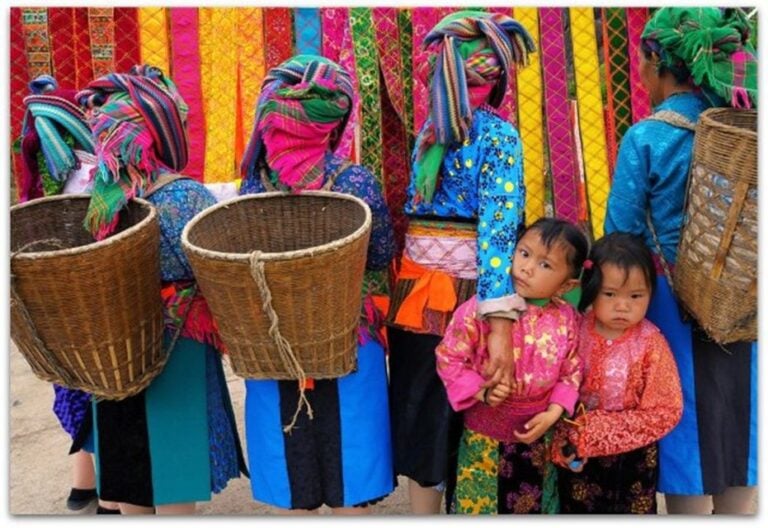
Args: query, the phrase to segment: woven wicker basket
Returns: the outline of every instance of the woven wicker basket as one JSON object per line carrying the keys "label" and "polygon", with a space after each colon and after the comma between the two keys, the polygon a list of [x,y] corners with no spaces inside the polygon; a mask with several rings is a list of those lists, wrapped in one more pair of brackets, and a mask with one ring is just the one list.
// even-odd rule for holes
{"label": "woven wicker basket", "polygon": [[758,237],[757,210],[757,112],[718,108],[704,111],[697,126],[685,225],[682,233],[674,275],[675,290],[680,300],[715,341],[722,344],[740,340],[754,340],[757,336],[757,243]]}
{"label": "woven wicker basket", "polygon": [[216,320],[235,373],[245,378],[260,379],[299,379],[279,344],[282,338],[290,345],[291,353],[306,376],[319,379],[340,377],[356,367],[357,332],[360,319],[362,282],[371,227],[371,211],[364,202],[352,196],[332,192],[312,191],[294,195],[276,192],[245,196],[223,202],[197,215],[183,230],[182,243],[201,289]]}
{"label": "woven wicker basket", "polygon": [[156,210],[146,201],[133,199],[121,213],[116,234],[97,243],[82,225],[89,202],[88,195],[67,195],[37,199],[11,208],[11,336],[36,375],[43,380],[86,391],[104,399],[119,400],[135,394],[147,386],[163,367],[168,356],[162,352],[163,318],[160,292],[159,249],[159,226]]}

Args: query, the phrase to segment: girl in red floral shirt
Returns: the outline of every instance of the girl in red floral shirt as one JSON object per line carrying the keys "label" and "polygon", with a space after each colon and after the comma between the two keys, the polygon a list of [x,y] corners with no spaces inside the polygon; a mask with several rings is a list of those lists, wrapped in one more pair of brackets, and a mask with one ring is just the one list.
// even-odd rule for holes
{"label": "girl in red floral shirt", "polygon": [[591,255],[592,267],[584,273],[581,309],[592,306],[582,321],[579,348],[584,364],[584,378],[580,390],[580,401],[574,420],[563,420],[557,425],[553,447],[553,460],[559,465],[558,484],[562,513],[656,513],[657,441],[676,425],[682,414],[682,394],[676,365],[666,340],[657,327],[645,318],[655,282],[655,269],[651,254],[641,239],[626,233],[611,233],[594,244]]}

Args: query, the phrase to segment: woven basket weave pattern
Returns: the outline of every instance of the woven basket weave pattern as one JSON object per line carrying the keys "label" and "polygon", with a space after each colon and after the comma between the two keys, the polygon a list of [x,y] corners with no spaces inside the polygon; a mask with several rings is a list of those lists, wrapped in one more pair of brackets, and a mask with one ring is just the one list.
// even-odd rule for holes
{"label": "woven basket weave pattern", "polygon": [[340,377],[356,367],[357,333],[360,317],[362,283],[371,225],[370,212],[364,202],[350,196],[326,192],[311,192],[298,195],[271,193],[242,197],[216,206],[200,214],[188,224],[182,237],[182,243],[201,289],[214,315],[231,360],[233,371],[244,378],[259,379],[292,379],[281,359],[273,338],[269,333],[270,322],[264,310],[263,300],[252,274],[250,258],[251,251],[261,251],[266,281],[272,296],[272,306],[279,318],[279,331],[289,343],[306,376],[319,379]]}
{"label": "woven basket weave pattern", "polygon": [[[116,234],[101,242],[95,242],[82,225],[89,201],[84,195],[44,198],[13,207],[11,211],[11,268],[14,289],[20,302],[11,302],[11,336],[37,376],[44,380],[87,391],[100,398],[118,400],[136,394],[148,385],[164,366],[166,355],[162,352],[163,318],[160,294],[159,243],[159,225],[155,209],[147,201],[133,201],[122,211]],[[29,244],[50,239],[48,244]]]}
{"label": "woven basket weave pattern", "polygon": [[754,340],[757,336],[757,299],[756,292],[757,270],[757,114],[753,111],[739,111],[727,109],[710,109],[703,114],[697,126],[686,222],[681,238],[674,278],[676,292],[683,303],[715,341],[724,344],[740,340]]}

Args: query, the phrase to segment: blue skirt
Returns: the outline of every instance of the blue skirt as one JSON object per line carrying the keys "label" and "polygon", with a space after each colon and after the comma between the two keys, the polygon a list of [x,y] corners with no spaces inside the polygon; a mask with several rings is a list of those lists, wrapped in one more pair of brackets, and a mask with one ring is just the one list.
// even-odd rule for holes
{"label": "blue skirt", "polygon": [[757,342],[738,342],[724,346],[725,350],[711,340],[693,320],[683,320],[666,278],[660,275],[657,280],[657,288],[648,311],[648,319],[658,326],[668,341],[676,361],[681,381],[684,401],[683,414],[680,423],[659,442],[659,478],[658,491],[671,494],[688,495],[718,494],[732,486],[753,486],[757,484]]}
{"label": "blue skirt", "polygon": [[253,498],[276,507],[291,509],[315,509],[324,504],[331,507],[347,507],[367,504],[383,498],[394,489],[395,481],[392,458],[384,349],[374,340],[358,347],[358,371],[336,379],[316,380],[313,389],[305,392],[315,415],[311,421],[303,410],[292,431],[283,434],[283,424],[290,423],[296,408],[298,397],[297,381],[246,380],[245,422],[247,448]]}

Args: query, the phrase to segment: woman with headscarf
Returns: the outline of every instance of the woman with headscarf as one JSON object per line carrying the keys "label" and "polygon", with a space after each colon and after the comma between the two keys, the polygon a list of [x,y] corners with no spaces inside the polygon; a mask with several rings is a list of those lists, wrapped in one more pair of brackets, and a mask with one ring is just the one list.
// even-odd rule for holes
{"label": "woman with headscarf", "polygon": [[[356,371],[336,379],[312,380],[305,385],[305,395],[313,411],[313,419],[305,411],[294,417],[299,395],[299,381],[246,380],[245,423],[249,465],[252,469],[251,484],[254,499],[283,509],[306,513],[326,504],[337,513],[367,513],[367,505],[388,496],[395,484],[391,450],[385,357],[374,305],[368,296],[364,301],[365,322],[361,322]],[[253,132],[241,165],[242,177],[241,194],[281,191],[328,190],[358,196],[371,207],[372,227],[366,265],[369,270],[385,270],[393,255],[394,245],[390,215],[378,183],[367,169],[338,157],[334,153],[352,110],[353,90],[349,74],[335,63],[319,56],[299,55],[270,70],[265,79],[257,105]],[[285,433],[282,426],[296,418],[290,433]]]}
{"label": "woman with headscarf", "polygon": [[688,172],[692,160],[693,126],[703,111],[712,106],[750,107],[757,104],[757,62],[755,52],[748,41],[751,26],[739,8],[661,8],[654,13],[642,33],[640,68],[642,81],[649,91],[655,108],[653,116],[632,126],[623,137],[616,164],[605,223],[605,232],[623,231],[641,235],[657,260],[657,285],[647,317],[662,330],[674,354],[683,387],[684,407],[681,423],[659,442],[659,491],[664,492],[669,513],[713,513],[744,513],[752,511],[756,488],[756,421],[757,358],[755,342],[739,342],[720,347],[692,320],[683,318],[663,269],[675,264],[683,218]]}
{"label": "woman with headscarf", "polygon": [[90,204],[85,219],[86,228],[99,240],[114,231],[122,208],[133,196],[144,197],[158,209],[161,236],[160,245],[162,292],[166,323],[165,346],[169,346],[179,325],[183,325],[163,371],[141,393],[119,401],[104,400],[94,403],[95,447],[100,496],[119,503],[122,513],[188,514],[194,512],[196,501],[206,501],[227,486],[228,481],[245,471],[231,403],[222,368],[218,337],[207,305],[195,288],[193,273],[180,244],[181,231],[193,216],[216,202],[213,196],[199,183],[179,174],[187,164],[188,154],[185,126],[187,107],[172,81],[157,68],[137,65],[129,74],[110,74],[93,81],[77,98],[87,108],[97,157]]}
{"label": "woman with headscarf", "polygon": [[[19,201],[23,202],[46,195],[87,192],[90,170],[95,164],[93,140],[84,113],[77,103],[75,90],[60,88],[53,76],[41,75],[30,83],[31,95],[24,98],[26,111],[23,125],[21,146],[22,154],[22,172],[18,175],[17,186]],[[90,415],[91,395],[80,390],[70,389],[54,384],[54,399],[53,410],[62,427],[72,438],[73,446],[69,453],[73,456],[72,488],[65,504],[71,510],[81,510],[97,499],[93,462],[91,454],[93,450],[91,432],[92,421]],[[100,501],[96,513],[119,513],[115,504]]]}
{"label": "woman with headscarf", "polygon": [[388,316],[390,355],[390,397],[396,472],[408,477],[411,506],[413,513],[438,513],[444,483],[455,476],[455,451],[462,428],[459,417],[450,408],[443,384],[437,376],[434,350],[440,341],[454,309],[477,292],[479,313],[490,322],[489,348],[490,358],[485,374],[487,388],[501,381],[509,382],[512,372],[510,327],[525,308],[525,300],[515,294],[510,275],[511,259],[520,228],[524,227],[524,190],[522,145],[517,130],[494,111],[503,101],[512,67],[527,64],[528,54],[534,51],[533,39],[517,21],[505,15],[463,10],[444,18],[425,38],[424,45],[435,52],[431,60],[421,66],[421,76],[430,82],[430,113],[416,140],[406,212],[410,217],[404,252]]}

